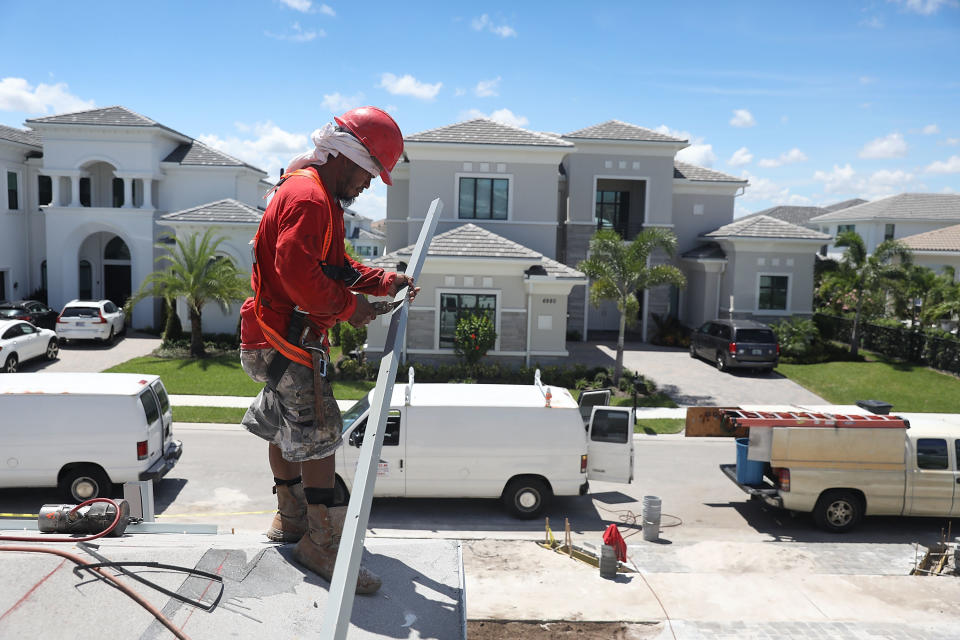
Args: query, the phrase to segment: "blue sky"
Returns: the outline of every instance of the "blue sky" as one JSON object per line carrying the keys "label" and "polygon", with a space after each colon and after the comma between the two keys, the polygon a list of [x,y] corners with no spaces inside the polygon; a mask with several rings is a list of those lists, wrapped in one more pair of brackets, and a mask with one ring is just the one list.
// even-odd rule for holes
{"label": "blue sky", "polygon": [[[120,104],[276,174],[289,158],[309,148],[308,134],[347,108],[370,103],[388,108],[408,135],[482,115],[529,129],[565,133],[614,118],[691,139],[679,159],[750,179],[751,185],[737,201],[737,216],[778,204],[822,205],[854,197],[872,199],[905,191],[960,192],[960,3],[956,0],[871,0],[856,2],[475,2],[340,2],[336,0],[237,0],[229,2],[32,2],[4,0],[0,25],[0,124],[22,127],[26,118]],[[374,219],[384,216],[386,187],[378,181],[353,207]]]}

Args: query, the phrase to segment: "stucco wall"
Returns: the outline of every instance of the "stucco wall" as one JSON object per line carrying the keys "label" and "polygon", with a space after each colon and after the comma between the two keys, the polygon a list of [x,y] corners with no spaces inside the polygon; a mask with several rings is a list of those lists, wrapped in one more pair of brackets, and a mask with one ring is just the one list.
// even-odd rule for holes
{"label": "stucco wall", "polygon": [[[683,193],[673,195],[673,230],[678,240],[677,254],[681,254],[701,244],[700,235],[710,232],[733,221],[735,198],[731,195]],[[702,205],[703,213],[698,215],[694,213],[696,205]]]}
{"label": "stucco wall", "polygon": [[[790,249],[784,245],[776,246],[738,246],[734,252],[724,247],[728,257],[728,266],[723,279],[724,285],[721,290],[720,315],[727,315],[730,311],[730,292],[735,291],[733,313],[738,317],[748,315],[752,317],[774,319],[798,314],[803,315],[812,313],[813,283],[813,273],[816,245]],[[758,308],[759,280],[760,275],[788,276],[788,291],[787,310],[762,310]]]}

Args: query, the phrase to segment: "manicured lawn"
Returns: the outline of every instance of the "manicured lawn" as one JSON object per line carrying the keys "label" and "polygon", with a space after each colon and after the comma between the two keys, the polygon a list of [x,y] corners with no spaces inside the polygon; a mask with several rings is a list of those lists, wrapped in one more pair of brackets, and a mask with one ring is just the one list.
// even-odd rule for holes
{"label": "manicured lawn", "polygon": [[639,419],[634,429],[636,433],[644,433],[649,435],[656,434],[669,434],[678,433],[685,427],[685,419],[663,418],[665,419]]}
{"label": "manicured lawn", "polygon": [[919,412],[960,413],[960,379],[925,367],[878,359],[864,362],[834,362],[806,365],[780,364],[775,370],[834,404],[854,404],[858,400],[874,399],[892,403],[894,412]]}
{"label": "manicured lawn", "polygon": [[223,407],[191,406],[184,407],[172,406],[173,420],[177,422],[212,423],[229,424],[239,424],[246,411],[244,408]]}
{"label": "manicured lawn", "polygon": [[[151,356],[136,358],[111,368],[106,372],[139,373],[159,375],[170,394],[198,395],[255,396],[264,385],[252,381],[242,369],[237,355],[211,357],[202,359],[163,359]],[[333,385],[335,397],[339,400],[359,399],[375,386],[373,382],[365,381],[335,381]]]}

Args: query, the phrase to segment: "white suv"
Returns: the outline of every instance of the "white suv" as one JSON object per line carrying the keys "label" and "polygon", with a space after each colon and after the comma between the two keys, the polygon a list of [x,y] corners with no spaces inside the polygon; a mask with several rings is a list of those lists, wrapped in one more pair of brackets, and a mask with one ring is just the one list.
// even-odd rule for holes
{"label": "white suv", "polygon": [[56,333],[63,340],[78,339],[93,339],[105,342],[112,342],[115,336],[125,332],[125,318],[124,311],[109,300],[90,301],[74,300],[65,305],[56,322]]}

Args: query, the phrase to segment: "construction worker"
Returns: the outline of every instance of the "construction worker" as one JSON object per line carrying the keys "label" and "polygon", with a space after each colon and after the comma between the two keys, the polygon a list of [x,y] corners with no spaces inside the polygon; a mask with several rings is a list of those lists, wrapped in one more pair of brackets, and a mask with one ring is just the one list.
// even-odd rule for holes
{"label": "construction worker", "polygon": [[[391,186],[390,174],[403,150],[402,133],[392,117],[376,107],[362,107],[348,111],[311,135],[315,148],[293,159],[282,177],[262,219],[253,243],[254,263],[251,281],[255,295],[244,302],[241,312],[241,360],[244,370],[255,381],[267,383],[241,420],[246,429],[268,441],[269,461],[279,508],[266,535],[277,542],[298,542],[292,554],[298,563],[331,581],[346,509],[334,506],[335,451],[342,443],[342,420],[327,377],[329,358],[326,331],[340,320],[358,327],[368,324],[377,313],[362,294],[394,296],[406,286],[411,301],[419,290],[409,276],[368,267],[349,258],[345,253],[343,211],[378,176]],[[356,593],[373,593],[380,587],[379,577],[361,566]]]}

